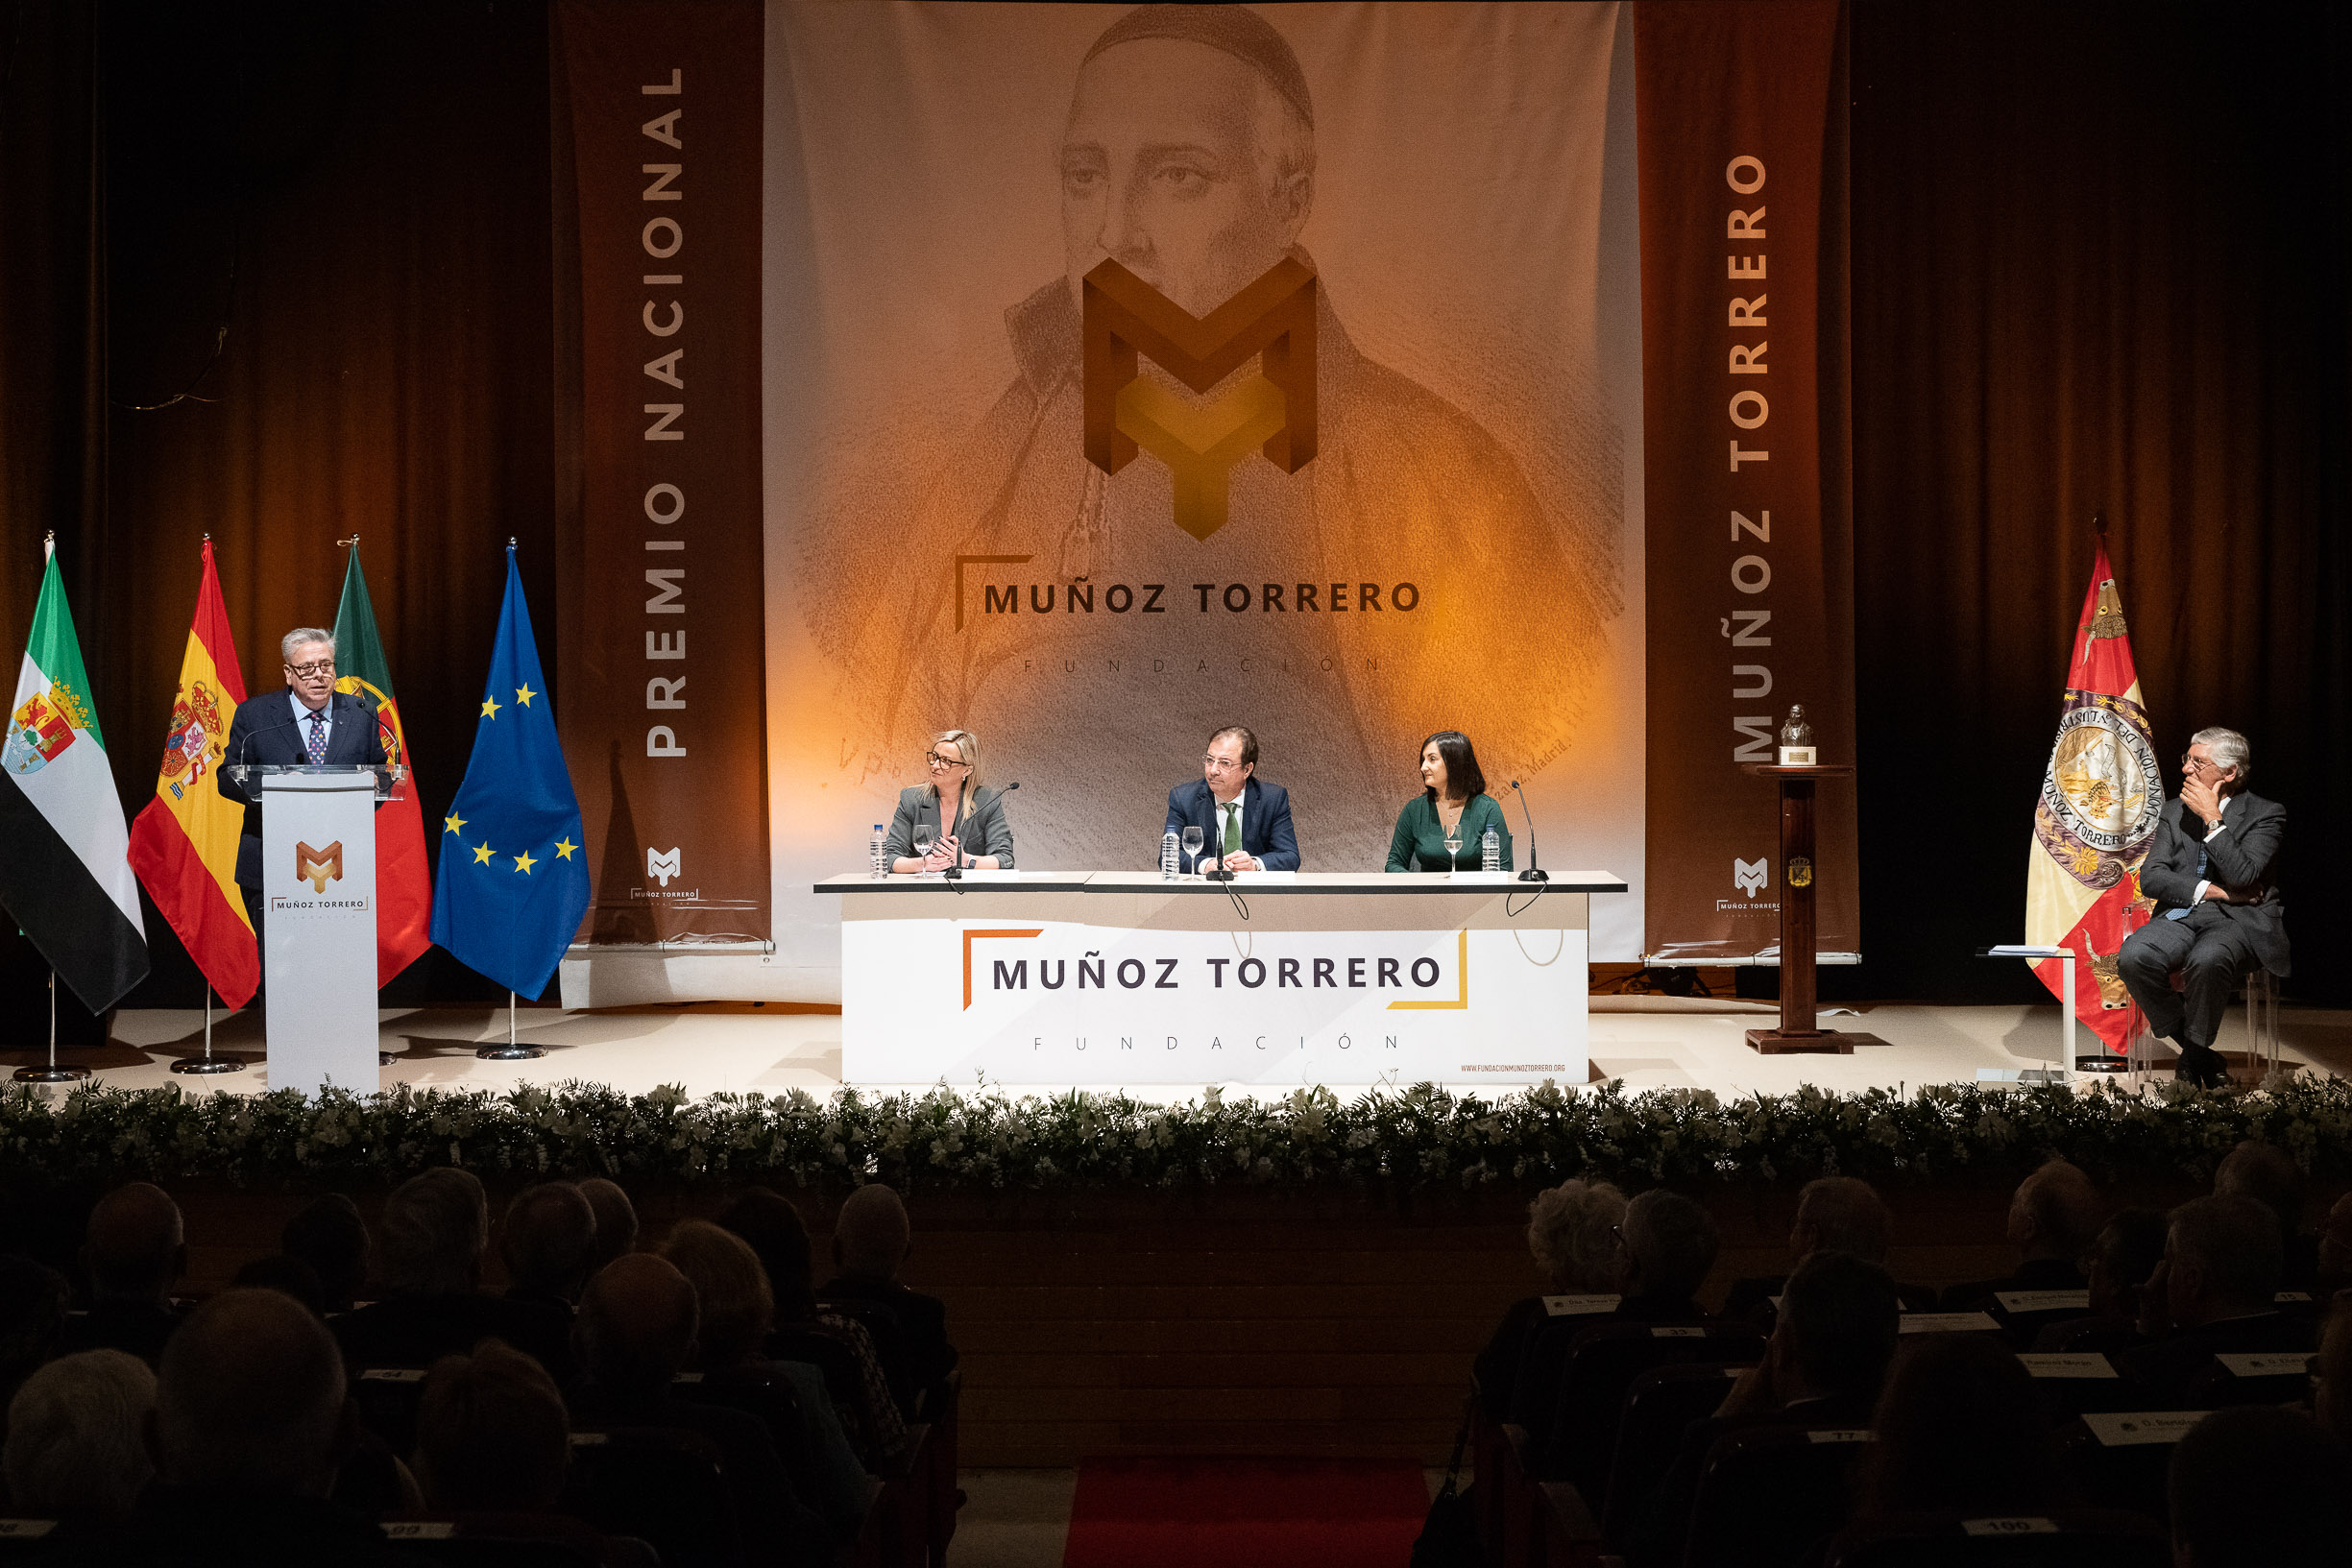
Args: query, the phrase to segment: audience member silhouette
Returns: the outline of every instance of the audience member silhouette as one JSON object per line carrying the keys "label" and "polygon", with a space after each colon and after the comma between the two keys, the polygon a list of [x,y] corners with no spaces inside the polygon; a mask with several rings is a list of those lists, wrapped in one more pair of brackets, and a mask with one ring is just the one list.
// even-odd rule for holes
{"label": "audience member silhouette", "polygon": [[[1860,1178],[1837,1176],[1815,1178],[1801,1189],[1788,1241],[1788,1257],[1791,1267],[1816,1250],[1840,1251],[1884,1266],[1892,1229],[1892,1214],[1875,1190]],[[1784,1290],[1786,1273],[1735,1280],[1727,1294],[1724,1315],[1754,1318],[1768,1328],[1777,1313],[1771,1300]]]}
{"label": "audience member silhouette", "polygon": [[585,1179],[577,1184],[578,1191],[588,1202],[594,1218],[594,1244],[585,1274],[591,1278],[615,1260],[636,1250],[640,1225],[635,1207],[627,1193],[613,1181],[601,1177]]}
{"label": "audience member silhouette", "polygon": [[2164,1257],[2143,1294],[2151,1307],[2159,1306],[2170,1331],[2116,1359],[2120,1371],[2137,1384],[2148,1409],[2182,1409],[2190,1385],[2218,1353],[2310,1351],[2316,1347],[2316,1323],[2307,1317],[2291,1317],[2277,1311],[2275,1301],[2283,1247],[2274,1216],[2264,1205],[2243,1197],[2211,1196],[2182,1204],[2170,1215]]}
{"label": "audience member silhouette", "polygon": [[2205,1416],[2176,1444],[2170,1459],[2169,1492],[2176,1568],[2341,1568],[2352,1534],[2352,1458],[2343,1442],[2300,1411],[2267,1405],[2223,1410]]}
{"label": "audience member silhouette", "polygon": [[18,1255],[0,1254],[0,1437],[5,1437],[5,1412],[15,1392],[35,1370],[57,1354],[62,1340],[70,1305],[70,1287],[61,1272]]}
{"label": "audience member silhouette", "polygon": [[68,1325],[64,1344],[69,1351],[108,1348],[123,1350],[154,1365],[182,1317],[170,1295],[185,1263],[183,1222],[179,1205],[160,1188],[143,1181],[118,1187],[102,1197],[89,1216],[83,1257],[88,1279],[89,1310]]}
{"label": "audience member silhouette", "polygon": [[557,1387],[538,1362],[497,1339],[486,1339],[470,1355],[452,1355],[437,1361],[424,1380],[418,1408],[412,1466],[428,1507],[438,1512],[536,1512],[553,1508],[562,1493],[570,1457],[567,1409]]}
{"label": "audience member silhouette", "polygon": [[1660,1189],[1642,1193],[1628,1203],[1617,1232],[1622,1247],[1619,1317],[1661,1322],[1706,1316],[1694,1299],[1713,1265],[1719,1246],[1715,1221],[1703,1206],[1678,1194]]}
{"label": "audience member silhouette", "polygon": [[2040,1515],[2064,1500],[2064,1489],[2046,1412],[2017,1354],[1992,1338],[1963,1333],[1916,1336],[1895,1358],[1871,1425],[1878,1436],[1862,1460],[1855,1512],[1855,1522],[1906,1513],[1964,1513],[1974,1517]]}
{"label": "audience member silhouette", "polygon": [[596,1261],[597,1215],[576,1184],[552,1181],[525,1188],[509,1202],[500,1230],[499,1253],[509,1279],[508,1298],[554,1306],[568,1320]]}
{"label": "audience member silhouette", "polygon": [[116,1518],[127,1515],[156,1472],[146,1445],[146,1430],[155,1409],[157,1379],[147,1363],[121,1350],[100,1349],[63,1356],[32,1373],[10,1402],[5,1448],[0,1450],[0,1469],[10,1508],[20,1515],[42,1519]]}
{"label": "audience member silhouette", "polygon": [[2035,1170],[2016,1188],[2006,1218],[2005,1238],[2020,1257],[2018,1266],[2007,1276],[1955,1285],[1945,1291],[1941,1303],[1946,1311],[1991,1309],[1998,1293],[2074,1291],[2086,1288],[2081,1261],[2105,1220],[2105,1203],[2085,1172],[2068,1161],[2053,1158]]}
{"label": "audience member silhouette", "polygon": [[911,1223],[901,1196],[888,1185],[868,1182],[853,1191],[840,1207],[831,1243],[836,1274],[817,1293],[820,1304],[853,1302],[885,1311],[896,1328],[915,1388],[939,1391],[958,1361],[947,1335],[945,1304],[936,1297],[910,1290],[898,1277],[911,1247]]}
{"label": "audience member silhouette", "polygon": [[379,1218],[376,1243],[384,1298],[334,1319],[334,1331],[352,1367],[428,1367],[444,1355],[470,1353],[482,1339],[497,1338],[538,1359],[560,1383],[571,1371],[568,1315],[552,1303],[496,1298],[480,1291],[480,1276],[487,1241],[487,1201],[478,1178],[453,1168],[438,1168],[404,1182],[389,1195]]}
{"label": "audience member silhouette", "polygon": [[2276,1146],[2249,1139],[2236,1145],[2216,1169],[2214,1194],[2243,1197],[2262,1203],[2275,1215],[2282,1240],[2281,1290],[2310,1291],[2316,1285],[2318,1239],[2300,1230],[2306,1181],[2294,1159]]}
{"label": "audience member silhouette", "polygon": [[760,1561],[814,1562],[828,1556],[833,1535],[822,1519],[801,1505],[768,1431],[757,1417],[722,1406],[680,1401],[672,1384],[691,1360],[700,1324],[694,1288],[672,1265],[652,1254],[635,1253],[615,1261],[593,1278],[582,1296],[572,1332],[581,1376],[571,1409],[577,1426],[669,1428],[697,1434],[713,1442],[720,1456],[720,1474],[734,1510],[739,1537]]}
{"label": "audience member silhouette", "polygon": [[746,1241],[768,1274],[776,1322],[770,1351],[779,1361],[826,1357],[827,1386],[860,1460],[869,1472],[882,1473],[891,1468],[909,1444],[909,1435],[871,1339],[861,1324],[821,1310],[813,1294],[812,1245],[797,1208],[769,1189],[755,1186],[742,1192],[719,1213],[717,1223]]}
{"label": "audience member silhouette", "polygon": [[318,1196],[288,1219],[281,1231],[280,1251],[309,1266],[320,1282],[326,1314],[349,1313],[357,1303],[366,1285],[371,1237],[357,1206],[347,1194],[329,1194]]}
{"label": "audience member silhouette", "polygon": [[1614,1294],[1621,1273],[1616,1235],[1627,1202],[1614,1185],[1575,1178],[1540,1193],[1530,1202],[1527,1241],[1542,1291],[1513,1303],[1474,1363],[1481,1406],[1491,1420],[1501,1421],[1508,1412],[1525,1341],[1532,1324],[1544,1315],[1543,1295]]}
{"label": "audience member silhouette", "polygon": [[279,1254],[253,1260],[241,1266],[230,1280],[231,1287],[275,1289],[292,1297],[322,1317],[327,1314],[326,1292],[315,1271],[300,1259]]}
{"label": "audience member silhouette", "polygon": [[[772,1294],[766,1272],[747,1242],[735,1234],[708,1221],[687,1220],[674,1227],[661,1253],[694,1287],[701,1314],[696,1352],[691,1364],[723,1402],[732,1388],[746,1396],[737,1406],[764,1416],[804,1501],[831,1523],[838,1540],[853,1539],[861,1527],[867,1501],[867,1476],[848,1439],[819,1368],[806,1363],[768,1360],[764,1350],[772,1325]],[[787,1411],[754,1397],[759,1383],[771,1375],[784,1380],[792,1396]]]}
{"label": "audience member silhouette", "polygon": [[2083,1258],[2088,1312],[2083,1315],[2047,1324],[2040,1330],[2034,1348],[2046,1351],[2082,1350],[2114,1355],[2146,1341],[2141,1323],[2146,1312],[2146,1289],[2162,1257],[2168,1221],[2160,1210],[2129,1207],[2117,1213],[2099,1232]]}

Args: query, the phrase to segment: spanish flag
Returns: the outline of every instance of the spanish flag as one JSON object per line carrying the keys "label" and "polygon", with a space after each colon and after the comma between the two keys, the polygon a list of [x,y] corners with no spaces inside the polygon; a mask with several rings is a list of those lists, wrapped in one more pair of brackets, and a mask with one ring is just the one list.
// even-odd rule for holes
{"label": "spanish flag", "polygon": [[130,833],[129,859],[133,869],[212,987],[232,1010],[251,1001],[258,984],[257,942],[233,876],[245,808],[220,796],[217,778],[231,715],[246,694],[207,538],[203,546],[202,579],[153,801],[137,815]]}

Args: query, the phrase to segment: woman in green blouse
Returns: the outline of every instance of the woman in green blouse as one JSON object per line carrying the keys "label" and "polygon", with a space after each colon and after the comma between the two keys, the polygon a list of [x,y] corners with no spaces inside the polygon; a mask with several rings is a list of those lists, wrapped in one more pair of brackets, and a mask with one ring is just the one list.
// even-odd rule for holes
{"label": "woman in green blouse", "polygon": [[[1477,871],[1481,865],[1481,837],[1489,826],[1495,828],[1500,845],[1502,870],[1513,868],[1511,837],[1498,804],[1485,793],[1485,781],[1469,739],[1460,732],[1448,731],[1430,735],[1421,747],[1419,769],[1425,791],[1403,808],[1395,827],[1386,867],[1389,872],[1442,872],[1453,867]],[[1460,851],[1449,860],[1444,840],[1458,829]]]}

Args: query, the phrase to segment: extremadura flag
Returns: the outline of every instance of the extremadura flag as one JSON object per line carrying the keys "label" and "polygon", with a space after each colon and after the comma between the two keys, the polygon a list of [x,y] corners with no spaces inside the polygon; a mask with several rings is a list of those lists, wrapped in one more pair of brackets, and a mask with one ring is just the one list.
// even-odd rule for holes
{"label": "extremadura flag", "polygon": [[503,606],[473,749],[460,789],[444,822],[430,936],[464,963],[523,997],[541,996],[578,927],[590,897],[579,806],[562,754],[511,543]]}
{"label": "extremadura flag", "polygon": [[129,863],[206,979],[230,1008],[243,1007],[254,997],[259,977],[256,936],[233,877],[245,808],[220,795],[217,776],[231,716],[246,695],[208,539],[203,543],[200,587],[152,801],[140,811],[130,832]]}
{"label": "extremadura flag", "polygon": [[134,877],[129,862],[127,829],[51,545],[29,641],[0,750],[0,903],[85,1007],[102,1014],[148,975],[149,957]]}

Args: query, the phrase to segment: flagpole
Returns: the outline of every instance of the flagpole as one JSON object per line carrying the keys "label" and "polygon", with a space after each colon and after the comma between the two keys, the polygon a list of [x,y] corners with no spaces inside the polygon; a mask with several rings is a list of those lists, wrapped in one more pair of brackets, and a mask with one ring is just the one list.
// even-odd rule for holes
{"label": "flagpole", "polygon": [[498,1061],[538,1059],[544,1056],[544,1050],[537,1047],[519,1043],[517,1029],[517,995],[510,987],[507,1040],[503,1046],[482,1045],[476,1051],[477,1059]]}
{"label": "flagpole", "polygon": [[17,1069],[12,1076],[17,1082],[60,1083],[77,1081],[90,1077],[89,1068],[80,1066],[61,1067],[57,1061],[58,1025],[56,987],[56,971],[52,969],[48,982],[50,1007],[48,1055],[47,1067],[26,1067]]}
{"label": "flagpole", "polygon": [[212,1004],[213,995],[207,977],[204,988],[205,1011],[203,1055],[180,1059],[170,1064],[170,1072],[182,1074],[209,1075],[243,1071],[246,1064],[238,1059],[215,1058],[212,1053],[213,1013]]}

